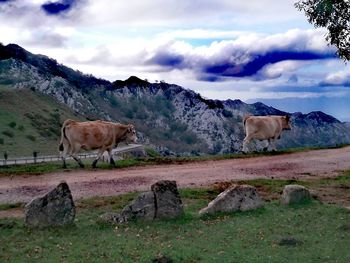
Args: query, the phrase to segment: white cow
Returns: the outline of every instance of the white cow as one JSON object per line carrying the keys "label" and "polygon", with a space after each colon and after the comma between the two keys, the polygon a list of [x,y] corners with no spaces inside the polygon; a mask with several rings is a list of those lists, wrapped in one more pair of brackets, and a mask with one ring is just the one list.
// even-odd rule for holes
{"label": "white cow", "polygon": [[263,140],[267,140],[268,144],[267,149],[272,145],[272,150],[276,150],[275,141],[277,139],[279,139],[283,130],[290,130],[291,128],[290,120],[290,116],[246,116],[244,119],[244,127],[246,135],[243,142],[243,153],[248,151],[247,145],[252,139]]}

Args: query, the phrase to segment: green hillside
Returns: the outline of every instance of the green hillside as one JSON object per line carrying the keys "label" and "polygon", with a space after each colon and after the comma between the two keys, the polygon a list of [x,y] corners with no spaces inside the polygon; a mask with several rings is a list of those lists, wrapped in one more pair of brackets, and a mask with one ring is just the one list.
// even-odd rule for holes
{"label": "green hillside", "polygon": [[67,106],[58,103],[50,97],[36,92],[29,89],[14,89],[10,86],[0,85],[0,159],[2,159],[5,151],[8,153],[8,158],[24,156],[32,156],[34,151],[39,152],[39,155],[47,155],[58,154],[58,146],[60,138],[60,127],[64,120],[68,118],[84,120],[77,113],[73,113]]}

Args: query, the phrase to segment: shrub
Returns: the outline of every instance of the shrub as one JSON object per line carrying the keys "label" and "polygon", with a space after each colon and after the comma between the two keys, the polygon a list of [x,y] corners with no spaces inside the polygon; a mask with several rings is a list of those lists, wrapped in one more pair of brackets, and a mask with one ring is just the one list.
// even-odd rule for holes
{"label": "shrub", "polygon": [[25,129],[23,125],[19,125],[18,128],[19,131],[24,131]]}
{"label": "shrub", "polygon": [[36,141],[36,137],[32,135],[27,135],[26,138],[32,141]]}
{"label": "shrub", "polygon": [[182,124],[184,123],[173,121],[175,122],[170,123],[170,126],[169,124],[171,131],[175,132],[179,132],[181,133],[186,131],[188,127],[187,124]]}
{"label": "shrub", "polygon": [[119,106],[120,104],[118,100],[113,96],[108,96],[107,98],[111,106],[114,107],[114,108]]}
{"label": "shrub", "polygon": [[232,112],[229,111],[225,109],[223,109],[222,112],[223,116],[227,118],[229,118],[233,117],[233,116]]}
{"label": "shrub", "polygon": [[0,138],[0,144],[4,145],[2,144],[4,144],[4,139],[2,138]]}
{"label": "shrub", "polygon": [[12,131],[6,130],[2,132],[2,134],[7,136],[11,138],[14,137],[14,133]]}
{"label": "shrub", "polygon": [[187,133],[183,133],[183,135],[179,138],[182,140],[186,143],[189,144],[195,144],[198,140],[196,135],[189,132],[185,132]]}
{"label": "shrub", "polygon": [[220,142],[216,142],[214,145],[213,149],[213,153],[215,154],[219,153],[222,149],[223,147],[221,143]]}
{"label": "shrub", "polygon": [[17,124],[15,124],[17,123],[13,121],[9,123],[8,126],[12,128],[15,128]]}
{"label": "shrub", "polygon": [[147,147],[145,147],[145,150],[147,154],[147,156],[152,157],[159,157],[160,155],[157,151],[151,148]]}

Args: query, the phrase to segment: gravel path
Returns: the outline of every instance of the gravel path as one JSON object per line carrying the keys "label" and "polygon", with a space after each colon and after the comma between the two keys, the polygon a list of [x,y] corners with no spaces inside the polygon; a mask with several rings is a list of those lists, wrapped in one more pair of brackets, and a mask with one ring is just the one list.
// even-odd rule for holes
{"label": "gravel path", "polygon": [[317,150],[298,153],[240,159],[196,162],[181,164],[159,165],[109,170],[86,170],[70,171],[37,175],[25,175],[10,177],[0,177],[0,204],[6,203],[27,202],[34,197],[44,194],[64,179],[69,185],[74,198],[77,199],[95,196],[104,196],[117,195],[134,191],[148,190],[152,184],[159,180],[176,180],[179,187],[195,187],[211,185],[216,182],[245,179],[266,178],[291,178],[328,177],[337,176],[341,171],[350,169],[350,147],[335,149]]}

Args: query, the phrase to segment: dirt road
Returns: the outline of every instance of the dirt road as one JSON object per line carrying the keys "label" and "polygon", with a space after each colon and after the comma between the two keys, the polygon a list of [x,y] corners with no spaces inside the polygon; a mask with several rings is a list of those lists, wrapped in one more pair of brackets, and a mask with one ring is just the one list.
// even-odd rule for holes
{"label": "dirt road", "polygon": [[123,193],[150,189],[151,184],[159,180],[176,180],[179,187],[194,187],[211,185],[216,182],[245,179],[266,178],[295,178],[328,177],[337,176],[341,171],[350,169],[350,147],[336,149],[318,150],[298,153],[240,159],[196,162],[183,164],[149,166],[110,170],[84,170],[53,173],[38,175],[26,175],[0,178],[0,204],[5,203],[27,202],[36,196],[40,196],[57,185],[60,181],[65,180],[69,185],[75,199],[96,196],[118,195]]}

